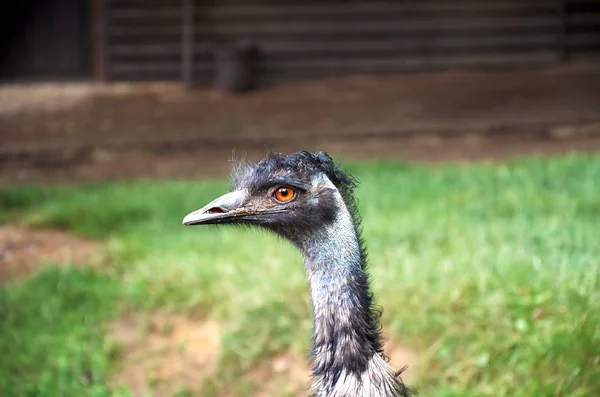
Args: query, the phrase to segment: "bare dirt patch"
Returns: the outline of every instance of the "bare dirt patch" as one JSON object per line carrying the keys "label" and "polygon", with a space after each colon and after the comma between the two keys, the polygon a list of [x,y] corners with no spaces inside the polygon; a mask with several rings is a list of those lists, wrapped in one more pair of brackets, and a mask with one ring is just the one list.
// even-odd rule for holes
{"label": "bare dirt patch", "polygon": [[207,89],[184,90],[176,84],[111,84],[104,86],[90,84],[10,86],[0,86],[0,184],[40,182],[66,182],[147,177],[159,178],[222,175],[228,172],[233,149],[238,154],[247,153],[251,159],[261,159],[266,151],[326,150],[338,158],[355,159],[382,157],[426,162],[501,159],[521,155],[600,151],[600,74],[595,64],[577,66],[480,72],[471,71],[380,76],[358,76],[285,84],[242,95],[218,95]]}
{"label": "bare dirt patch", "polygon": [[391,341],[385,344],[385,352],[389,359],[389,363],[394,369],[399,370],[406,367],[401,376],[403,381],[410,386],[415,382],[418,377],[419,361],[420,358],[418,353],[414,350],[404,345],[399,344],[393,341]]}
{"label": "bare dirt patch", "polygon": [[[124,316],[109,325],[110,341],[116,345],[121,357],[121,364],[116,370],[110,382],[114,387],[125,386],[138,396],[151,392],[153,396],[194,395],[201,391],[204,380],[215,372],[217,368],[220,350],[220,339],[221,327],[217,322],[205,319],[191,318],[181,314],[161,312],[154,312],[146,315]],[[253,395],[261,397],[274,396],[307,396],[311,386],[311,374],[308,356],[289,351],[275,355],[270,360],[257,364],[243,376],[258,386]],[[405,382],[412,384],[416,379],[419,356],[415,351],[390,340],[386,345],[386,352],[392,366],[397,369],[409,366],[402,376]],[[223,390],[223,395],[229,395],[227,390]]]}
{"label": "bare dirt patch", "polygon": [[95,242],[60,231],[50,230],[39,230],[14,226],[0,226],[0,281],[12,280],[35,272],[43,266],[50,263],[61,265],[78,265],[99,263],[102,259],[102,243]]}
{"label": "bare dirt patch", "polygon": [[500,125],[521,125],[525,123],[563,123],[598,120],[598,104],[600,100],[600,76],[596,63],[577,66],[496,71],[457,71],[379,76],[351,76],[284,84],[241,95],[217,95],[210,89],[183,90],[179,85],[154,83],[95,85],[91,84],[0,86],[0,136],[5,139],[7,146],[50,143],[66,146],[74,143],[96,146],[103,142],[113,142],[194,139],[284,138],[358,135],[409,130],[429,131],[442,130],[476,131]]}
{"label": "bare dirt patch", "polygon": [[[115,386],[123,385],[132,390],[137,397],[151,391],[153,396],[169,396],[185,392],[192,394],[197,393],[201,390],[204,379],[212,374],[217,367],[220,349],[220,336],[221,328],[218,323],[209,320],[189,318],[180,314],[155,312],[146,316],[122,317],[109,326],[111,341],[120,347],[122,361],[111,382]],[[291,352],[285,352],[274,357],[268,362],[259,364],[246,373],[245,377],[258,385],[257,396],[292,395],[304,396],[310,385],[310,370],[306,358]],[[224,396],[229,392],[223,389]]]}
{"label": "bare dirt patch", "polygon": [[270,361],[257,366],[246,375],[259,387],[254,395],[258,397],[283,396],[295,396],[300,397],[309,395],[311,384],[311,372],[307,357],[301,355],[293,352],[284,352],[273,357]]}
{"label": "bare dirt patch", "polygon": [[165,93],[176,89],[176,85],[165,83],[151,83],[141,84],[119,83],[104,85],[85,82],[87,83],[59,83],[25,84],[7,84],[0,86],[0,115],[9,115],[17,113],[31,114],[37,112],[52,112],[62,110],[68,110],[94,98],[101,95],[111,97],[118,97],[126,95],[159,92]]}
{"label": "bare dirt patch", "polygon": [[195,146],[190,144],[185,148],[165,148],[159,152],[147,151],[92,150],[86,159],[62,163],[60,159],[45,159],[38,164],[23,162],[8,162],[0,165],[0,186],[24,183],[70,183],[91,181],[148,179],[226,177],[232,166],[231,159],[261,160],[269,150],[291,153],[298,150],[327,151],[337,159],[342,161],[382,158],[428,163],[483,161],[502,161],[516,157],[532,155],[563,155],[573,153],[600,153],[600,134],[596,137],[573,137],[566,139],[545,139],[525,138],[517,139],[479,136],[468,138],[440,139],[410,138],[389,136],[374,136],[363,139],[336,139],[329,137],[307,141],[274,142],[270,144],[243,144]]}
{"label": "bare dirt patch", "polygon": [[116,372],[111,382],[115,386],[124,385],[134,392],[135,396],[141,396],[151,391],[154,397],[169,396],[185,392],[196,392],[201,389],[203,378],[209,375],[216,368],[220,347],[220,326],[215,321],[192,319],[180,314],[157,312],[143,316],[125,316],[109,325],[110,339],[120,347],[122,354],[122,365]]}

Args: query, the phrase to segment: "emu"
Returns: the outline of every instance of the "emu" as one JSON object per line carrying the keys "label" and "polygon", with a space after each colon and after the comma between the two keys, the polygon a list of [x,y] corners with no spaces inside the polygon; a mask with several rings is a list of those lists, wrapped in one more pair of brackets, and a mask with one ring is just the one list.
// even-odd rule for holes
{"label": "emu", "polygon": [[360,220],[353,194],[357,183],[355,178],[339,169],[327,152],[310,153],[303,151],[285,156],[274,152],[256,164],[242,164],[232,172],[232,191],[214,200],[202,208],[187,215],[183,220],[183,225],[233,224],[252,225],[264,228],[290,241],[302,254],[310,284],[313,315],[312,359],[313,391],[315,397],[388,397],[395,396],[408,397],[413,393],[400,379],[401,370],[397,372],[388,364],[383,352],[380,321],[381,311],[374,306],[369,277],[366,272],[367,256],[360,233]]}

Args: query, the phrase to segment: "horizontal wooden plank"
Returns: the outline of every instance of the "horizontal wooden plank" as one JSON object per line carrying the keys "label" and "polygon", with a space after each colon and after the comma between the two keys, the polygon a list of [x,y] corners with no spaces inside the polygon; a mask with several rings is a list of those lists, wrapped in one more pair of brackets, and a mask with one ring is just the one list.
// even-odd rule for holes
{"label": "horizontal wooden plank", "polygon": [[[567,35],[566,40],[567,45],[573,46],[582,45],[596,45],[600,46],[600,31],[594,33],[587,33],[571,34]],[[600,52],[600,47],[598,47],[598,51]]]}
{"label": "horizontal wooden plank", "polygon": [[[418,59],[406,60],[402,62],[382,64],[374,63],[333,67],[326,69],[320,67],[305,67],[283,68],[264,65],[260,68],[259,79],[262,84],[270,84],[291,81],[332,77],[338,77],[342,75],[384,74],[471,68],[502,67],[518,65],[528,65],[545,64],[556,60],[555,54],[547,53],[534,56],[510,57],[485,57],[433,59],[427,61]],[[154,80],[179,81],[180,77],[180,69],[175,65],[156,67],[149,66],[142,64],[119,64],[112,67],[110,71],[111,80],[135,81]],[[211,68],[204,65],[196,65],[194,72],[194,79],[197,84],[211,85],[214,73]],[[592,59],[594,54],[582,54],[576,59]]]}
{"label": "horizontal wooden plank", "polygon": [[448,38],[444,37],[431,39],[388,40],[324,41],[264,41],[258,44],[261,51],[269,56],[274,56],[284,54],[341,54],[345,53],[364,54],[387,52],[405,52],[429,50],[446,50],[450,51],[463,50],[471,51],[484,50],[491,48],[535,48],[556,44],[557,35],[545,35],[527,35],[488,37],[479,37],[475,36],[459,38]]}
{"label": "horizontal wooden plank", "polygon": [[600,53],[597,51],[578,51],[580,52],[573,53],[569,53],[569,59],[572,61],[577,62],[581,61],[582,62],[596,62],[600,61]]}
{"label": "horizontal wooden plank", "polygon": [[[442,23],[432,24],[426,21],[412,21],[408,22],[392,21],[364,21],[360,23],[347,24],[325,23],[299,24],[299,23],[256,25],[245,24],[239,25],[196,24],[195,30],[199,36],[231,36],[252,37],[286,35],[327,35],[368,34],[372,33],[387,34],[434,34],[439,36],[456,32],[470,32],[474,34],[484,34],[488,32],[500,33],[504,30],[528,31],[527,30],[551,31],[556,28],[558,21],[552,18],[532,18],[528,19],[508,19],[504,20],[482,19],[447,21]],[[120,36],[142,37],[147,36],[174,36],[180,34],[180,27],[176,25],[149,25],[145,26],[119,25],[108,26],[108,34],[115,37]]]}
{"label": "horizontal wooden plank", "polygon": [[155,6],[179,4],[179,1],[167,0],[106,0],[108,7],[117,7],[115,8],[126,6],[124,7],[131,6],[144,6],[146,7],[151,6]]}
{"label": "horizontal wooden plank", "polygon": [[[489,18],[493,19],[512,18],[528,18],[553,17],[557,15],[555,7],[537,7],[525,10],[514,10],[510,9],[503,12],[497,11],[492,12],[467,10],[454,13],[446,12],[413,11],[411,12],[403,11],[383,10],[379,12],[366,13],[355,11],[341,12],[337,11],[314,13],[315,14],[290,12],[279,15],[275,14],[241,15],[233,17],[225,17],[216,15],[209,9],[198,9],[195,14],[195,19],[203,23],[218,24],[246,23],[255,25],[288,22],[301,22],[308,23],[333,21],[358,22],[366,20],[389,20],[393,18],[404,21],[421,20],[433,23],[440,21],[462,18]],[[181,9],[170,7],[159,9],[137,9],[111,10],[108,14],[108,18],[111,23],[151,24],[169,22],[179,22],[181,18]]]}
{"label": "horizontal wooden plank", "polygon": [[[155,73],[179,73],[181,70],[181,62],[174,61],[160,62],[127,61],[112,61],[110,71],[116,73],[132,73],[136,72],[148,74]],[[194,69],[197,71],[211,71],[213,66],[209,63],[194,64]]]}
{"label": "horizontal wooden plank", "polygon": [[288,61],[274,62],[266,62],[261,65],[261,68],[285,70],[308,69],[327,70],[339,72],[346,72],[350,71],[364,73],[376,72],[380,70],[396,70],[400,71],[407,67],[423,65],[451,65],[472,64],[477,63],[481,64],[490,63],[498,63],[520,61],[529,61],[542,62],[556,60],[556,55],[551,51],[539,51],[541,52],[516,56],[512,53],[508,54],[480,55],[460,57],[450,56],[439,56],[407,58],[372,59],[368,58],[351,60],[311,60],[287,62]]}
{"label": "horizontal wooden plank", "polygon": [[[367,54],[385,52],[407,52],[431,49],[464,50],[474,50],[492,48],[539,48],[539,46],[550,46],[556,43],[557,35],[526,35],[490,37],[482,37],[474,36],[462,38],[448,38],[400,40],[391,39],[386,41],[370,40],[344,41],[303,40],[265,41],[258,43],[260,50],[267,56],[273,56],[295,54],[301,56],[305,54],[316,54],[331,55],[348,53],[352,54],[361,53]],[[180,55],[182,45],[178,42],[127,44],[117,42],[110,47],[110,53],[117,55],[141,55],[145,56],[160,55]],[[196,54],[204,53],[210,54],[216,46],[209,43],[197,43],[193,49]]]}
{"label": "horizontal wooden plank", "polygon": [[[350,41],[373,40],[381,41],[398,40],[409,40],[464,39],[472,37],[479,37],[492,39],[506,37],[538,37],[551,35],[556,33],[556,29],[552,26],[532,27],[516,26],[512,28],[490,28],[444,31],[440,31],[433,28],[417,32],[400,30],[396,31],[374,31],[370,32],[349,30],[345,32],[337,32],[327,33],[307,31],[293,34],[287,33],[278,34],[268,33],[263,34],[251,31],[243,35],[233,34],[226,34],[207,31],[203,32],[196,32],[195,41],[226,41],[243,39],[258,42],[276,41],[283,42],[287,41],[316,40],[327,40]],[[154,42],[172,42],[181,36],[181,30],[173,27],[134,28],[130,27],[112,27],[108,33],[111,42],[127,43],[131,44],[144,43],[150,44]]]}
{"label": "horizontal wooden plank", "polygon": [[151,64],[155,64],[176,63],[181,62],[181,56],[173,55],[163,55],[159,56],[153,55],[150,56],[146,55],[131,54],[119,55],[110,54],[109,57],[110,63],[113,64],[135,62],[141,62]]}
{"label": "horizontal wooden plank", "polygon": [[126,43],[120,43],[118,42],[110,46],[109,50],[110,54],[118,56],[119,55],[130,55],[153,56],[180,56],[182,49],[181,43],[177,41],[171,41],[173,42],[163,44],[151,43],[132,44]]}
{"label": "horizontal wooden plank", "polygon": [[[175,71],[162,73],[150,72],[149,73],[143,72],[120,71],[116,72],[113,72],[110,77],[111,81],[118,82],[135,82],[154,81],[177,82],[181,82],[181,74],[179,71]],[[213,79],[213,73],[194,73],[193,76],[194,86],[211,86]]]}
{"label": "horizontal wooden plank", "polygon": [[[432,65],[453,65],[457,66],[461,64],[490,64],[496,62],[501,64],[519,62],[547,62],[556,60],[556,54],[551,51],[540,51],[535,53],[521,54],[508,53],[504,54],[461,56],[448,56],[410,57],[366,58],[343,60],[308,59],[302,61],[268,60],[258,63],[257,68],[261,74],[278,73],[303,73],[308,72],[317,74],[322,73],[332,73],[336,74],[352,72],[357,73],[366,73],[382,71],[401,71],[415,66]],[[212,62],[198,62],[195,67],[199,71],[209,71],[212,67]]]}
{"label": "horizontal wooden plank", "polygon": [[[283,69],[307,66],[317,68],[321,67],[327,68],[331,65],[361,62],[385,63],[391,60],[423,60],[448,57],[458,58],[462,57],[466,58],[479,57],[517,58],[530,55],[535,56],[542,53],[554,53],[553,48],[546,48],[535,51],[492,51],[470,52],[442,52],[438,51],[426,53],[395,53],[354,56],[350,55],[322,57],[315,56],[291,57],[276,57],[264,58],[257,63],[259,67],[267,64],[275,68]],[[112,56],[110,62],[115,65],[124,65],[147,64],[149,69],[156,67],[157,70],[175,68],[180,61],[177,57],[165,57],[161,58],[153,57],[125,56]],[[200,56],[194,55],[194,63],[203,68],[209,69],[213,67],[215,60],[213,56]],[[567,47],[573,50],[589,50],[590,46],[577,45]]]}
{"label": "horizontal wooden plank", "polygon": [[[341,4],[324,3],[312,5],[303,3],[271,5],[267,6],[240,4],[233,6],[215,4],[211,6],[200,3],[196,6],[197,17],[202,20],[209,20],[225,23],[233,19],[252,20],[256,23],[261,23],[265,21],[280,21],[290,19],[301,19],[315,21],[324,19],[339,19],[353,18],[360,19],[392,16],[406,19],[421,18],[429,20],[440,18],[474,16],[500,17],[539,16],[550,16],[556,14],[556,6],[552,3],[542,1],[525,4],[517,1],[491,2],[443,2],[437,3],[425,2],[409,3],[371,2]],[[154,4],[149,5],[142,3],[120,7],[113,6],[108,8],[108,15],[111,20],[135,22],[139,21],[179,19],[181,15],[181,6],[180,2]]]}
{"label": "horizontal wooden plank", "polygon": [[[501,27],[504,21],[510,26],[548,24],[552,21],[557,24],[559,19],[556,13],[537,13],[533,15],[524,15],[502,16],[494,14],[488,14],[464,16],[443,16],[437,17],[430,15],[414,16],[386,13],[379,15],[362,15],[358,13],[340,17],[341,16],[333,14],[329,16],[325,15],[319,18],[311,17],[290,16],[289,18],[242,18],[230,20],[196,17],[199,27],[204,27],[208,30],[222,30],[214,27],[223,27],[226,32],[230,27],[236,35],[242,31],[252,30],[262,33],[270,31],[298,32],[302,30],[306,31],[315,25],[320,31],[323,25],[338,26],[352,26],[357,29],[374,24],[400,24],[408,26],[402,30],[422,30],[438,27],[444,28],[448,26],[451,29],[455,27],[477,28],[483,24],[494,27]],[[284,25],[290,26],[284,30],[280,29]]]}
{"label": "horizontal wooden plank", "polygon": [[123,62],[125,61],[118,62],[114,60],[111,63],[110,71],[116,73],[140,72],[141,73],[160,73],[181,71],[181,62],[141,62],[137,61]]}
{"label": "horizontal wooden plank", "polygon": [[[544,36],[557,34],[555,28],[529,28],[518,27],[509,29],[494,29],[444,31],[439,32],[434,30],[415,32],[406,31],[396,32],[366,32],[326,33],[313,34],[309,32],[293,34],[261,34],[249,33],[244,35],[224,34],[196,34],[196,41],[235,41],[242,38],[258,44],[269,42],[299,42],[305,40],[309,41],[340,42],[378,41],[383,42],[414,40],[433,41],[444,38],[451,39],[465,39],[473,37],[489,38],[510,37]],[[122,36],[115,39],[122,40],[129,40],[134,38]]]}
{"label": "horizontal wooden plank", "polygon": [[[499,6],[483,2],[476,4],[480,7],[471,7],[457,6],[450,3],[440,7],[432,8],[425,5],[408,5],[400,3],[361,3],[342,7],[325,3],[315,6],[306,6],[301,3],[281,6],[249,6],[245,5],[229,7],[197,5],[195,14],[202,19],[209,19],[221,22],[238,19],[282,20],[290,18],[316,20],[327,18],[342,18],[353,17],[360,18],[392,15],[405,18],[421,17],[429,19],[462,16],[488,16],[497,17],[552,14],[557,10],[554,5],[546,3],[527,5],[516,3],[510,3]],[[179,3],[173,3],[154,7],[143,5],[118,8],[113,7],[108,9],[108,15],[111,19],[126,20],[130,21],[152,19],[173,19],[181,17],[181,7]]]}
{"label": "horizontal wooden plank", "polygon": [[234,16],[245,17],[271,16],[280,17],[291,14],[313,17],[325,14],[337,13],[341,15],[353,13],[365,14],[387,12],[409,13],[414,12],[427,12],[432,14],[438,12],[500,12],[506,10],[521,11],[529,9],[535,9],[539,10],[553,8],[554,4],[547,1],[531,1],[525,4],[521,1],[511,0],[513,1],[414,1],[392,2],[374,1],[346,2],[342,4],[322,1],[317,3],[297,2],[276,2],[272,4],[252,4],[236,2],[221,2],[206,6],[200,5],[199,9],[208,16],[225,18]]}
{"label": "horizontal wooden plank", "polygon": [[567,0],[565,3],[565,10],[567,13],[574,12],[598,12],[600,9],[600,1],[596,0],[578,1],[571,1]]}
{"label": "horizontal wooden plank", "polygon": [[199,32],[233,34],[243,35],[250,32],[255,33],[283,34],[288,33],[303,33],[308,32],[312,34],[323,33],[344,33],[350,31],[359,32],[422,31],[433,30],[439,32],[457,30],[475,30],[501,28],[526,27],[555,27],[559,19],[552,17],[537,17],[535,18],[493,18],[451,19],[438,21],[434,24],[427,20],[414,21],[382,20],[375,21],[365,20],[349,24],[334,21],[303,23],[296,22],[261,24],[244,23],[234,24],[214,24],[206,23],[197,25],[196,28]]}
{"label": "horizontal wooden plank", "polygon": [[137,25],[139,26],[120,24],[118,25],[109,25],[107,29],[109,35],[113,36],[175,36],[181,34],[181,28],[178,24],[160,25]]}
{"label": "horizontal wooden plank", "polygon": [[[489,3],[490,7],[506,6],[511,6],[515,7],[525,4],[548,4],[548,0],[487,0],[483,2],[479,0],[404,0],[400,3],[407,7],[423,7],[435,8],[444,7],[486,7],[480,3]],[[299,4],[297,0],[221,0],[213,1],[195,0],[197,5],[205,5],[225,7],[230,6],[274,7],[285,6],[289,6],[293,7]],[[175,0],[107,0],[108,5],[112,7],[142,6],[147,5],[157,5],[180,4]],[[364,5],[365,3],[374,4],[395,4],[395,0],[370,0],[366,2],[363,0],[337,0],[335,1],[329,1],[329,4],[341,4],[344,6]],[[307,7],[319,6],[328,2],[321,0],[304,0],[301,4]],[[599,0],[565,0],[568,2],[593,2]]]}
{"label": "horizontal wooden plank", "polygon": [[592,26],[600,28],[600,13],[594,14],[588,13],[590,14],[575,14],[567,15],[566,21],[567,27],[582,26]]}
{"label": "horizontal wooden plank", "polygon": [[148,20],[181,20],[181,14],[182,12],[180,2],[177,2],[172,5],[161,6],[159,7],[145,7],[141,6],[137,7],[119,8],[111,8],[108,12],[108,19],[116,21],[125,21]]}
{"label": "horizontal wooden plank", "polygon": [[547,64],[556,61],[555,54],[546,53],[532,56],[492,58],[488,57],[454,58],[442,58],[427,60],[412,59],[392,66],[388,65],[366,65],[362,68],[330,69],[314,68],[296,69],[266,68],[261,71],[261,82],[268,83],[278,83],[282,82],[331,77],[338,77],[342,75],[388,74],[445,70],[454,69],[504,67],[520,65],[534,65]]}
{"label": "horizontal wooden plank", "polygon": [[[540,51],[526,54],[505,53],[486,55],[477,55],[461,57],[449,56],[400,57],[392,55],[385,57],[364,57],[352,59],[311,59],[290,61],[283,59],[266,59],[258,63],[258,69],[263,70],[302,70],[306,69],[321,70],[362,70],[399,68],[416,64],[443,63],[450,63],[454,64],[479,62],[483,63],[498,62],[510,62],[523,59],[540,61],[553,59],[557,56],[551,51]],[[152,62],[128,61],[113,61],[112,70],[123,72],[130,72],[135,70],[146,71],[169,71],[180,70],[181,66],[179,62],[174,61]],[[212,62],[202,62],[195,65],[196,70],[206,71],[212,69]]]}

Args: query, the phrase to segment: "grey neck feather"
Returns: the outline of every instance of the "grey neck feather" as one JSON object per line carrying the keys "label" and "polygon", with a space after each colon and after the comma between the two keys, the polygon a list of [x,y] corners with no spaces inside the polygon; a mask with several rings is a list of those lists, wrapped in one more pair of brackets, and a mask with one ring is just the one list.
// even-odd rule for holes
{"label": "grey neck feather", "polygon": [[371,296],[368,285],[368,279],[364,271],[364,258],[355,222],[336,188],[336,199],[338,206],[337,216],[333,222],[312,233],[302,244],[301,248],[311,287],[314,323],[312,354],[314,358],[313,373],[315,380],[314,395],[318,397],[344,397],[351,396],[364,397],[409,396],[408,391],[397,377],[395,372],[381,356],[381,344],[378,317],[371,309]]}

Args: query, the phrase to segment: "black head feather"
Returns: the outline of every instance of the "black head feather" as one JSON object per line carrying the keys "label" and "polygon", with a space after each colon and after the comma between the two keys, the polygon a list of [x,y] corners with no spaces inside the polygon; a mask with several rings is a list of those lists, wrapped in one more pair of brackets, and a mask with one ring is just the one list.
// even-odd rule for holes
{"label": "black head feather", "polygon": [[[357,180],[340,169],[326,152],[319,152],[312,154],[306,151],[302,151],[285,156],[280,153],[269,153],[266,158],[257,163],[243,162],[234,167],[231,177],[231,190],[247,190],[249,194],[249,205],[257,208],[268,204],[268,199],[273,187],[280,185],[290,186],[300,193],[296,202],[281,207],[285,210],[275,216],[264,216],[256,224],[267,228],[286,238],[301,248],[311,234],[331,222],[336,217],[338,202],[333,196],[337,193],[325,185],[315,187],[315,179],[324,174],[335,187],[342,197],[351,214],[356,215],[354,196],[354,190],[357,185]],[[359,220],[356,216],[355,225],[359,225]]]}
{"label": "black head feather", "polygon": [[231,179],[232,189],[248,188],[255,191],[261,183],[276,175],[285,175],[287,170],[291,175],[301,179],[306,179],[315,174],[322,173],[326,175],[341,193],[344,198],[353,196],[354,189],[357,185],[356,179],[343,171],[335,164],[332,157],[327,153],[322,151],[312,154],[306,151],[302,151],[285,156],[276,152],[270,152],[266,158],[255,164],[247,162],[243,162],[233,169]]}

